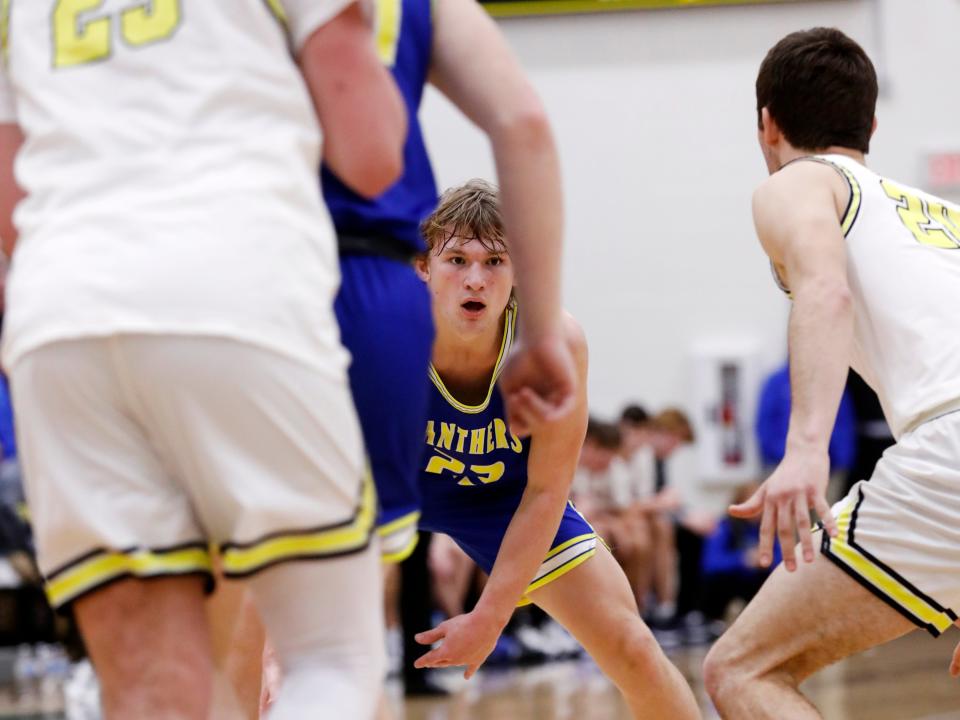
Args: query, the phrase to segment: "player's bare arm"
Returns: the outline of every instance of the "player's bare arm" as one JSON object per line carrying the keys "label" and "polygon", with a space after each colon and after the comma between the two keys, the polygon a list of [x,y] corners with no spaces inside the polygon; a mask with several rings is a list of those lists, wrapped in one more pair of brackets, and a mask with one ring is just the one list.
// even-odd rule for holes
{"label": "player's bare arm", "polygon": [[337,175],[357,193],[369,197],[378,196],[399,178],[403,168],[403,146],[407,131],[406,115],[402,99],[388,71],[378,57],[371,36],[370,24],[358,3],[353,3],[333,19],[316,30],[303,45],[299,57],[301,69],[311,93],[324,136],[324,160]]}
{"label": "player's bare arm", "polygon": [[430,81],[490,138],[496,164],[503,213],[511,256],[517,270],[517,291],[523,315],[517,347],[501,380],[512,428],[522,436],[535,429],[520,422],[514,408],[532,394],[542,401],[531,405],[540,411],[535,416],[528,407],[526,414],[531,420],[548,421],[562,417],[574,407],[576,394],[574,382],[575,370],[565,343],[561,317],[560,283],[563,213],[558,154],[544,107],[492,19],[472,0],[438,0],[436,7],[435,32]]}
{"label": "player's bare arm", "polygon": [[518,602],[548,552],[566,506],[580,448],[586,428],[588,412],[586,393],[587,347],[582,330],[573,318],[566,316],[564,320],[565,341],[575,363],[578,389],[573,410],[560,421],[541,426],[532,436],[528,468],[528,480],[520,503],[509,525],[488,582],[473,612],[447,620],[432,630],[416,636],[419,642],[429,644],[442,640],[442,644],[419,659],[417,667],[466,666],[465,677],[470,678],[489,655]]}
{"label": "player's bare arm", "polygon": [[789,570],[796,569],[795,538],[799,532],[805,562],[814,560],[813,539],[809,531],[811,507],[833,535],[836,529],[824,494],[829,476],[828,444],[849,367],[853,325],[853,313],[846,272],[846,252],[839,218],[850,191],[833,168],[814,162],[797,162],[775,173],[754,194],[753,211],[758,237],[794,298],[789,321],[789,339],[792,403],[785,458],[776,470],[747,502],[731,507],[730,513],[741,518],[762,514],[759,551],[761,565],[768,565],[772,561],[774,537],[779,536],[785,567]]}
{"label": "player's bare arm", "polygon": [[4,254],[9,257],[13,250],[17,237],[17,232],[12,219],[14,210],[19,200],[23,198],[24,192],[17,183],[14,174],[14,161],[24,139],[20,127],[14,123],[0,123],[0,238]]}

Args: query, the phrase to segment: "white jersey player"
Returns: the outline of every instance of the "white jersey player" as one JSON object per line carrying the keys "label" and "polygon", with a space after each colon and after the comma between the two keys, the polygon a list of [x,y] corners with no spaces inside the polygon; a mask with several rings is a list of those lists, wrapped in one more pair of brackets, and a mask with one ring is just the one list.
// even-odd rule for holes
{"label": "white jersey player", "polygon": [[406,125],[399,95],[378,60],[363,13],[347,0],[34,0],[2,4],[3,69],[0,75],[0,231],[8,251],[16,243],[8,289],[2,359],[11,379],[39,559],[53,605],[73,607],[99,674],[107,718],[207,717],[211,688],[210,653],[202,594],[211,577],[211,548],[219,549],[225,575],[248,578],[286,674],[275,717],[369,717],[382,668],[377,561],[369,545],[374,513],[372,489],[362,479],[362,448],[331,304],[338,280],[333,233],[316,184],[324,126],[323,157],[361,193],[377,194],[396,178]]}
{"label": "white jersey player", "polygon": [[[841,221],[846,241],[849,286],[854,314],[853,341],[850,364],[877,394],[885,416],[896,439],[930,419],[960,409],[960,355],[949,339],[960,333],[960,321],[947,299],[960,289],[960,252],[935,252],[931,249],[960,250],[960,206],[879,175],[849,155],[835,154],[797,158],[831,166],[847,184],[849,199]],[[778,274],[775,279],[785,292],[791,292]]]}
{"label": "white jersey player", "polygon": [[[819,713],[798,691],[799,684],[826,665],[921,627],[936,637],[956,621],[960,603],[960,319],[954,307],[960,283],[960,207],[872,172],[864,164],[874,128],[877,81],[873,65],[860,46],[836,29],[816,28],[786,36],[767,54],[756,83],[761,146],[771,175],[754,194],[754,217],[758,235],[783,286],[793,297],[790,321],[791,416],[784,460],[753,497],[730,510],[741,518],[761,515],[760,562],[770,563],[774,535],[779,535],[784,561],[706,659],[706,685],[724,718],[819,718]],[[869,482],[861,481],[832,510],[825,505],[829,440],[849,366],[857,370],[878,394],[897,443],[882,456]],[[809,528],[811,507],[825,526],[816,549]],[[960,647],[950,671],[960,675]],[[794,546],[797,531],[801,539],[802,563]]]}

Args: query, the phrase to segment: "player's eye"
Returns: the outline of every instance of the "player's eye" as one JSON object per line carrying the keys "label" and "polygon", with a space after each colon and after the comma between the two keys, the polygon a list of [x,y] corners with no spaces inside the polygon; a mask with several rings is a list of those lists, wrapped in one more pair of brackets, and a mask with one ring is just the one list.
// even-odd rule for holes
{"label": "player's eye", "polygon": [[497,266],[502,265],[503,261],[502,257],[498,256],[495,256],[488,259],[487,264],[493,266]]}
{"label": "player's eye", "polygon": [[455,265],[461,265],[465,264],[465,259],[461,256],[452,256],[449,261],[450,262]]}

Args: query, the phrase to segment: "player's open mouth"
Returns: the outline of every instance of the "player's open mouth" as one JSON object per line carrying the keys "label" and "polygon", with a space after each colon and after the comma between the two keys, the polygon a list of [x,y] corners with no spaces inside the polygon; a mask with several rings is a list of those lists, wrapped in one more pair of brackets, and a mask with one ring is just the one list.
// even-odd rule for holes
{"label": "player's open mouth", "polygon": [[472,301],[467,301],[461,304],[461,307],[469,313],[479,313],[483,311],[486,307],[485,303],[479,301],[471,300]]}

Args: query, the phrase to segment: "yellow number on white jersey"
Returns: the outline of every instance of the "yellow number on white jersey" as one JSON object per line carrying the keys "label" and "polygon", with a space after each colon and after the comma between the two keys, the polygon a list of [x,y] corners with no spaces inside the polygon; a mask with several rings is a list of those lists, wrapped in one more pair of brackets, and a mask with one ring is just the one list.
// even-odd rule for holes
{"label": "yellow number on white jersey", "polygon": [[[53,13],[54,68],[78,66],[110,57],[113,17],[83,18],[83,14],[94,11],[103,6],[104,0],[57,0]],[[121,37],[131,46],[138,47],[167,39],[173,35],[179,25],[181,13],[180,0],[143,0],[120,14]]]}
{"label": "yellow number on white jersey", "polygon": [[149,3],[123,11],[121,15],[121,33],[126,42],[133,46],[142,46],[166,39],[173,35],[180,21],[180,7],[179,0],[154,0]]}
{"label": "yellow number on white jersey", "polygon": [[901,220],[918,242],[924,245],[948,249],[960,249],[960,211],[932,198],[921,197],[902,188],[889,180],[883,179],[881,185],[885,193],[897,203],[897,209]]}
{"label": "yellow number on white jersey", "polygon": [[59,68],[89,63],[106,58],[110,55],[111,20],[107,17],[82,21],[81,14],[99,8],[104,0],[58,0],[53,13],[54,66]]}

